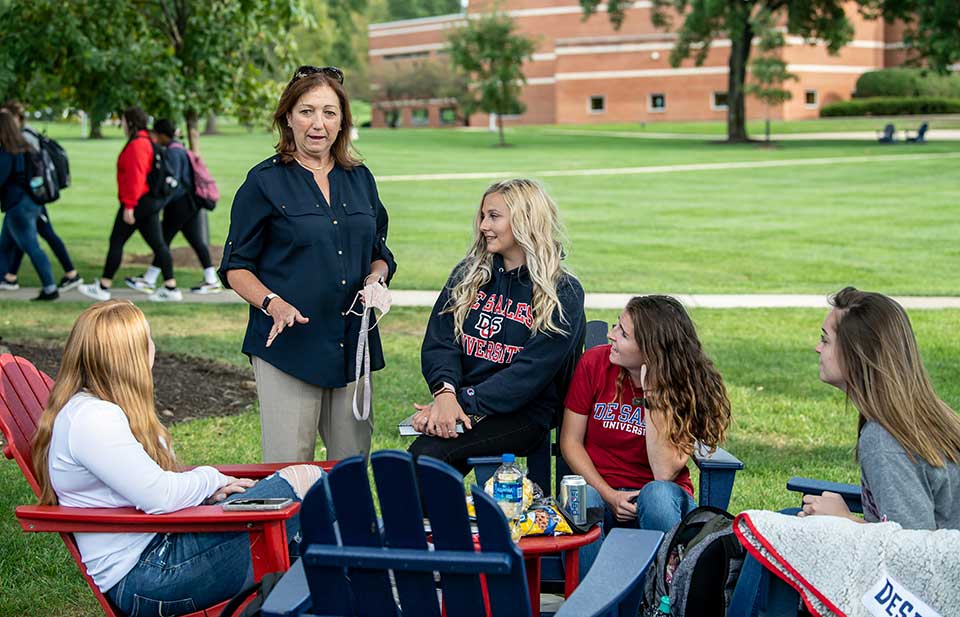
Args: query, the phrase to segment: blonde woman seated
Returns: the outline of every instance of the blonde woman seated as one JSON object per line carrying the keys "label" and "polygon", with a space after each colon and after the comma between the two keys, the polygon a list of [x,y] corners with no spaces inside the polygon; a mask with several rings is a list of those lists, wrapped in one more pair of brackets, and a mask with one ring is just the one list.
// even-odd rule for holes
{"label": "blonde woman seated", "polygon": [[820,380],[844,392],[858,412],[857,457],[861,471],[863,520],[851,514],[841,496],[830,491],[818,496],[806,495],[800,516],[815,515],[843,516],[859,522],[893,521],[908,529],[960,529],[960,417],[934,391],[920,355],[910,321],[903,308],[888,296],[847,287],[831,298],[832,309],[823,321],[821,338],[816,350],[820,357]]}
{"label": "blonde woman seated", "polygon": [[[179,473],[168,431],[160,423],[155,412],[152,373],[155,349],[144,314],[130,302],[112,300],[92,305],[79,316],[69,336],[53,391],[39,422],[33,448],[33,462],[42,491],[41,504],[91,508],[134,507],[151,514],[166,513],[201,504],[228,501],[236,497],[287,497],[299,501],[322,471],[310,465],[288,467],[259,482],[227,476],[208,466]],[[235,595],[253,582],[248,533],[80,533],[74,534],[87,572],[98,586],[122,612],[143,617],[181,614],[204,609]],[[294,516],[287,524],[288,539],[299,533],[299,519]]]}

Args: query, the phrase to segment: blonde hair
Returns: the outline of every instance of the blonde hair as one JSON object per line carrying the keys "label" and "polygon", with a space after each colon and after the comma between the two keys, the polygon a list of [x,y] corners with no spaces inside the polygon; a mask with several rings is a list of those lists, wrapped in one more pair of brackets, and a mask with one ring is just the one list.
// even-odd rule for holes
{"label": "blonde hair", "polygon": [[943,467],[947,460],[960,464],[960,418],[935,392],[921,358],[909,318],[901,306],[886,295],[847,287],[833,296],[829,302],[838,310],[836,332],[840,368],[844,378],[847,396],[859,410],[858,435],[867,421],[877,422],[900,443],[912,460],[917,455],[933,467]]}
{"label": "blonde hair", "polygon": [[153,381],[149,360],[149,337],[146,320],[139,308],[127,301],[111,300],[92,305],[79,315],[68,337],[54,387],[38,424],[32,451],[34,470],[41,489],[40,504],[55,505],[58,501],[50,480],[48,465],[48,454],[53,428],[57,415],[72,397],[83,389],[100,400],[113,403],[120,407],[128,419],[131,431],[148,455],[164,470],[176,470],[177,466],[170,444],[170,435],[155,414]]}
{"label": "blonde hair", "polygon": [[454,277],[456,282],[450,292],[450,300],[444,311],[453,314],[455,336],[459,339],[464,332],[464,322],[477,298],[478,291],[492,279],[493,255],[487,249],[484,237],[480,230],[483,202],[487,196],[496,193],[502,197],[509,211],[510,223],[516,244],[522,249],[533,288],[532,299],[532,332],[566,333],[552,317],[556,311],[561,323],[567,323],[558,294],[558,286],[565,277],[573,275],[561,264],[565,256],[563,245],[563,231],[555,204],[540,184],[530,179],[513,179],[492,184],[484,193],[474,223],[475,238],[473,244]]}
{"label": "blonde hair", "polygon": [[[633,337],[643,357],[649,360],[648,384],[652,386],[652,392],[644,394],[650,406],[648,413],[658,414],[661,418],[658,425],[671,444],[678,450],[691,455],[696,440],[712,451],[722,443],[731,420],[731,407],[722,377],[704,351],[692,321],[680,302],[667,295],[634,296],[627,304],[625,310],[633,328]],[[623,381],[629,378],[626,369],[622,369],[617,379],[617,400],[621,394]]]}

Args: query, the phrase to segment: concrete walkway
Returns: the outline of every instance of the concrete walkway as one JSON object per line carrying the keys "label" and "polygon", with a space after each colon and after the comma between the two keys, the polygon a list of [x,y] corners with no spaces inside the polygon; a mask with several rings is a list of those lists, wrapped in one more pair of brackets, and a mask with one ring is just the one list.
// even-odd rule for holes
{"label": "concrete walkway", "polygon": [[[596,131],[572,129],[547,129],[547,133],[562,135],[572,135],[597,137],[601,136],[634,139],[705,140],[723,140],[726,136],[722,134],[701,134],[658,132],[638,131]],[[851,131],[847,132],[826,132],[804,133],[771,134],[771,141],[802,141],[806,140],[827,141],[869,141],[876,142],[878,134],[874,131]],[[926,137],[927,141],[960,140],[960,129],[930,129]],[[762,132],[751,132],[750,137],[756,140],[762,140],[764,136]],[[896,134],[898,140],[903,140],[903,132],[899,129]],[[878,121],[878,127],[882,126],[883,122]],[[911,134],[916,132],[914,127]]]}
{"label": "concrete walkway", "polygon": [[[670,294],[680,300],[685,306],[693,308],[737,309],[742,308],[828,308],[826,295],[756,294]],[[905,296],[894,298],[907,309],[960,309],[960,297],[944,296],[936,297]],[[409,307],[432,307],[439,293],[432,291],[392,290],[394,305]],[[619,293],[587,293],[584,306],[589,309],[622,309],[633,294]],[[232,290],[216,294],[201,295],[184,292],[184,302],[200,304],[223,304],[244,302]],[[23,288],[16,291],[0,291],[0,300],[15,300],[26,301],[37,296],[40,291],[36,288]],[[133,300],[138,303],[147,303],[146,294],[124,287],[117,287],[113,293],[113,298]],[[72,301],[93,302],[74,289],[61,295],[60,301]],[[649,290],[641,290],[637,293],[650,293]]]}

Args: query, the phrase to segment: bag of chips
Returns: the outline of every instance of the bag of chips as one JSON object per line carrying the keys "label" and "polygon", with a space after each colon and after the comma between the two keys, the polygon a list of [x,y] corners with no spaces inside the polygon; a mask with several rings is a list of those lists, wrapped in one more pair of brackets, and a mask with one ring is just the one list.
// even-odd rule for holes
{"label": "bag of chips", "polygon": [[552,497],[547,497],[536,502],[517,519],[514,535],[519,537],[532,536],[551,536],[572,534],[572,530],[566,520],[562,515],[556,502]]}

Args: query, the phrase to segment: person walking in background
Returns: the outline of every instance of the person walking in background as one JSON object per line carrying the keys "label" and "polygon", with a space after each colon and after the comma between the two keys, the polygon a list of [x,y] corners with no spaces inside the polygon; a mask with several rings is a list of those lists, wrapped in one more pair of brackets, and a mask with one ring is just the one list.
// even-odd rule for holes
{"label": "person walking in background", "polygon": [[[58,288],[59,292],[64,292],[77,287],[84,282],[76,270],[65,245],[54,229],[47,209],[45,204],[40,204],[41,212],[37,219],[37,234],[45,240],[64,270],[64,275],[61,279]],[[39,134],[26,123],[26,115],[24,106],[18,101],[12,100],[5,103],[3,107],[11,112],[19,127],[23,138],[34,152],[39,152],[40,148]],[[0,281],[0,290],[19,290],[18,273],[25,252],[15,245],[8,257],[6,271]]]}
{"label": "person walking in background", "polygon": [[130,107],[121,114],[121,125],[129,140],[118,157],[117,166],[118,193],[120,204],[109,240],[109,247],[101,279],[90,284],[80,285],[78,289],[83,294],[96,300],[110,300],[113,278],[121,264],[123,247],[134,232],[138,231],[153,251],[159,263],[164,279],[164,285],[149,296],[152,301],[182,301],[182,293],[177,288],[173,270],[173,262],[168,246],[164,243],[159,210],[155,200],[149,194],[147,179],[154,157],[153,142],[147,130],[148,118],[145,112],[137,107]]}
{"label": "person walking in background", "polygon": [[[326,459],[340,459],[370,451],[373,428],[373,415],[357,420],[352,409],[353,394],[366,395],[355,371],[362,310],[357,311],[359,293],[367,286],[386,285],[398,267],[387,245],[388,215],[379,197],[372,172],[357,158],[351,143],[352,117],[341,71],[334,67],[302,66],[296,71],[281,96],[272,119],[280,137],[274,155],[253,167],[235,196],[220,272],[221,280],[250,304],[249,319],[242,349],[253,364],[260,409],[264,462],[313,461],[318,429],[327,450]],[[383,369],[384,361],[378,329],[369,330],[370,371]]]}
{"label": "person walking in background", "polygon": [[59,295],[49,259],[38,243],[37,222],[42,212],[42,206],[35,202],[26,189],[27,177],[27,157],[30,147],[23,137],[18,122],[8,109],[0,109],[0,209],[4,214],[3,226],[0,230],[0,271],[5,272],[9,271],[8,260],[16,248],[28,255],[41,280],[42,290],[35,300],[47,301],[57,299]]}
{"label": "person walking in background", "polygon": [[[186,151],[181,142],[176,139],[177,129],[168,118],[155,120],[153,129],[157,142],[167,149],[167,157],[174,171],[178,184],[163,211],[162,224],[163,241],[169,246],[177,233],[181,232],[195,252],[203,270],[203,280],[199,286],[191,288],[191,292],[204,294],[221,292],[222,288],[215,269],[212,264],[208,246],[204,240],[200,210],[192,197],[194,178],[190,161]],[[157,279],[161,272],[159,256],[155,256],[152,264],[142,276],[125,278],[125,282],[131,288],[150,293],[155,291]]]}

